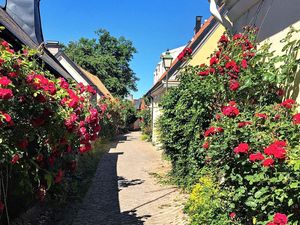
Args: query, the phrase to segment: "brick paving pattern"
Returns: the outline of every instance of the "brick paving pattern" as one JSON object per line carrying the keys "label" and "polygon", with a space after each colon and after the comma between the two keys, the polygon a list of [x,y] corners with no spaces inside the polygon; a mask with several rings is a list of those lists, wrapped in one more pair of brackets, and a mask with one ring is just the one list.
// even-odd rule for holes
{"label": "brick paving pattern", "polygon": [[155,150],[152,145],[141,140],[141,136],[140,132],[133,132],[120,137],[118,144],[105,155],[100,162],[92,184],[72,225],[138,225],[142,224],[149,225],[183,225],[187,224],[183,212],[182,214],[184,197],[175,187],[159,184],[152,174],[160,171],[164,169],[164,163],[161,157],[161,152]]}

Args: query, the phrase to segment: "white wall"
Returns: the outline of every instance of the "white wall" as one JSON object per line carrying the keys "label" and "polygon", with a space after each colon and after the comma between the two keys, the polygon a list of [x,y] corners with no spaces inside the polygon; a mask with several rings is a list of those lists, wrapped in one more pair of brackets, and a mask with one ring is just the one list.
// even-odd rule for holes
{"label": "white wall", "polygon": [[[258,36],[259,42],[275,36],[281,33],[286,31],[286,29],[292,25],[300,28],[299,24],[300,18],[300,0],[238,0],[229,10],[228,15],[229,19],[233,22],[233,27],[235,32],[242,31],[242,27],[246,25],[254,25],[260,29]],[[229,0],[227,4],[230,5],[231,2],[235,2],[235,0]]]}
{"label": "white wall", "polygon": [[[84,84],[85,85],[89,85],[89,83],[84,79],[83,78],[74,68],[73,66],[68,63],[68,62],[64,57],[60,56],[59,58],[58,56],[58,60],[61,64],[74,79],[77,83],[81,83],[80,82]],[[100,100],[101,96],[97,93],[97,100]]]}
{"label": "white wall", "polygon": [[[157,82],[165,72],[166,71],[163,66],[162,59],[157,65],[155,69],[154,74],[153,84],[156,84]],[[183,46],[175,49],[173,49],[169,51],[172,57],[173,57],[173,62],[182,51],[185,47],[186,46]],[[160,55],[163,55],[167,52],[164,52]]]}

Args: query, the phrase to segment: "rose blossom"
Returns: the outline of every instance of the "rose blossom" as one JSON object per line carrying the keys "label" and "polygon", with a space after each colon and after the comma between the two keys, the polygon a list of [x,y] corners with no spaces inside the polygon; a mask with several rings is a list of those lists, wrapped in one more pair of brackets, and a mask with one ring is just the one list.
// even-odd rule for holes
{"label": "rose blossom", "polygon": [[12,164],[16,164],[20,158],[21,157],[17,154],[15,154],[12,158],[11,162]]}
{"label": "rose blossom", "polygon": [[275,161],[271,158],[269,158],[265,159],[262,163],[262,164],[264,167],[268,167],[273,166],[274,162]]}
{"label": "rose blossom", "polygon": [[240,112],[239,112],[238,108],[237,108],[233,106],[224,106],[222,109],[223,116],[224,115],[230,117],[237,117],[235,116],[239,115]]}
{"label": "rose blossom", "polygon": [[288,219],[286,215],[285,214],[277,213],[276,213],[273,220],[274,220],[274,223],[280,225],[286,225],[288,223]]}
{"label": "rose blossom", "polygon": [[253,162],[256,161],[260,161],[264,160],[265,157],[264,156],[262,153],[258,152],[258,153],[251,154],[249,157],[249,160]]}
{"label": "rose blossom", "polygon": [[236,213],[235,212],[231,212],[229,215],[231,219],[234,219],[236,217]]}
{"label": "rose blossom", "polygon": [[223,132],[223,128],[221,127],[210,127],[209,129],[205,131],[204,136],[207,137],[218,133]]}
{"label": "rose blossom", "polygon": [[236,154],[243,153],[247,153],[249,149],[249,145],[246,143],[241,143],[236,147],[235,146],[234,151]]}
{"label": "rose blossom", "polygon": [[212,57],[210,60],[210,66],[214,65],[218,63],[218,61],[217,57]]}
{"label": "rose blossom", "polygon": [[264,153],[270,156],[272,155],[276,158],[280,159],[284,159],[286,156],[286,150],[283,148],[287,145],[285,141],[276,141],[274,142],[266,148],[264,149]]}
{"label": "rose blossom", "polygon": [[261,113],[256,113],[255,116],[262,119],[266,119],[269,117],[265,114]]}
{"label": "rose blossom", "polygon": [[287,99],[281,103],[280,106],[284,107],[288,109],[291,109],[296,102],[294,101],[296,100],[291,99]]}
{"label": "rose blossom", "polygon": [[298,113],[294,115],[292,119],[294,124],[300,124],[300,113]]}
{"label": "rose blossom", "polygon": [[245,121],[246,122],[239,122],[238,124],[238,128],[242,128],[248,125],[251,125],[252,123],[253,122],[249,122]]}
{"label": "rose blossom", "polygon": [[60,168],[55,178],[54,182],[56,183],[60,183],[62,180],[63,176],[63,172]]}
{"label": "rose blossom", "polygon": [[0,85],[4,87],[6,87],[13,82],[9,79],[8,78],[7,76],[4,76],[0,78]]}
{"label": "rose blossom", "polygon": [[209,147],[209,142],[206,141],[202,146],[204,149],[208,149]]}
{"label": "rose blossom", "polygon": [[229,82],[229,88],[231,91],[235,91],[238,90],[239,86],[240,88],[240,83],[236,80],[235,79],[231,79]]}
{"label": "rose blossom", "polygon": [[9,99],[13,97],[13,93],[12,90],[8,89],[0,88],[0,99],[8,100]]}
{"label": "rose blossom", "polygon": [[241,62],[241,64],[242,68],[246,69],[248,67],[247,62],[247,60],[243,59]]}

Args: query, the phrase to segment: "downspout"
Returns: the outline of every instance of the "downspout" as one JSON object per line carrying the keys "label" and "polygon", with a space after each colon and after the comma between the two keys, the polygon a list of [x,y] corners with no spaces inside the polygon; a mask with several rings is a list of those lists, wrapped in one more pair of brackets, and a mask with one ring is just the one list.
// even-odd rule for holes
{"label": "downspout", "polygon": [[230,21],[227,19],[222,15],[221,15],[219,11],[216,3],[215,0],[209,0],[210,2],[210,10],[211,14],[215,17],[215,19],[219,21],[226,29],[228,31],[231,33],[233,33],[233,27]]}

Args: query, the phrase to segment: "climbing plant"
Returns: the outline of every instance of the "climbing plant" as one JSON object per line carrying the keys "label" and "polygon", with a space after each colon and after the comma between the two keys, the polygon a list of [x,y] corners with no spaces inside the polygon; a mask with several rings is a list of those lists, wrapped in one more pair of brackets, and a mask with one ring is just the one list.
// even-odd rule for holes
{"label": "climbing plant", "polygon": [[[179,86],[169,90],[161,104],[163,112],[159,122],[162,143],[171,160],[173,167],[173,173],[181,185],[191,185],[206,177],[201,171],[207,168],[215,173],[212,181],[217,183],[211,187],[222,189],[232,194],[217,196],[221,202],[227,202],[228,206],[217,209],[223,209],[222,213],[232,219],[230,223],[245,224],[265,224],[273,220],[274,224],[286,224],[288,219],[296,225],[299,220],[298,210],[299,200],[297,193],[299,175],[297,169],[289,164],[289,159],[293,159],[293,166],[298,164],[296,156],[298,136],[297,117],[293,100],[282,101],[285,94],[285,90],[292,82],[297,66],[294,54],[287,54],[279,56],[270,51],[270,44],[267,43],[258,47],[256,40],[256,30],[246,26],[245,32],[231,36],[226,34],[222,35],[218,43],[218,49],[211,55],[208,66],[204,64],[194,67],[186,67],[181,72]],[[296,30],[292,29],[290,33],[282,41],[285,45],[282,51],[288,53],[298,48],[300,41],[291,39]],[[200,219],[194,224],[225,224],[215,221],[207,223]],[[202,194],[196,184],[194,194]],[[187,212],[195,212],[190,210],[194,208],[190,205]],[[201,208],[210,214],[209,208]],[[278,218],[286,222],[278,223]],[[268,146],[274,150],[267,151]]]}

